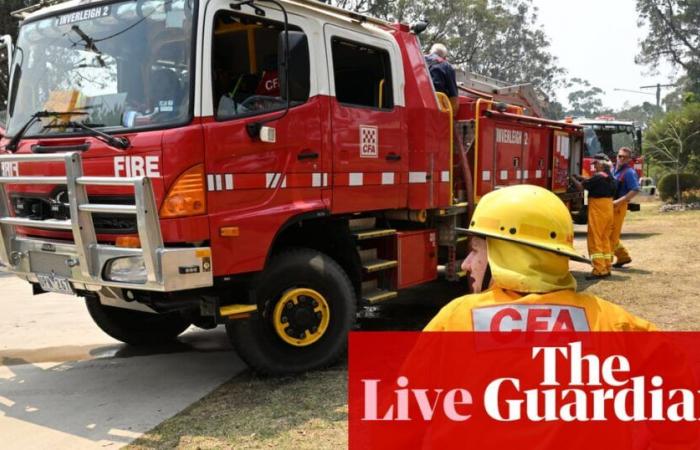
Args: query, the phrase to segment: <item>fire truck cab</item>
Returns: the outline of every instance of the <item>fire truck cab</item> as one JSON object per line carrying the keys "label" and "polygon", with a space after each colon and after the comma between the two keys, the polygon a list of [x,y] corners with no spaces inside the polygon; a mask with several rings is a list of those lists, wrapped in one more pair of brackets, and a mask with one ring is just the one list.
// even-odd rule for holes
{"label": "fire truck cab", "polygon": [[583,172],[585,176],[589,176],[594,156],[601,153],[607,155],[611,161],[615,161],[615,156],[618,149],[625,146],[632,150],[632,163],[639,176],[643,176],[643,161],[641,157],[642,141],[642,132],[640,127],[629,121],[620,121],[611,116],[600,116],[595,119],[575,119],[574,122],[583,126],[584,134],[584,162]]}
{"label": "fire truck cab", "polygon": [[[135,345],[173,339],[192,324],[208,329],[224,323],[235,349],[255,369],[269,373],[298,372],[328,365],[340,357],[358,313],[397,296],[399,290],[437,279],[439,269],[448,280],[460,281],[460,263],[467,250],[466,229],[473,204],[488,191],[514,183],[540,184],[573,201],[567,177],[582,170],[582,127],[525,116],[521,108],[496,102],[486,96],[463,91],[459,116],[454,121],[449,99],[434,91],[417,36],[408,25],[388,23],[308,0],[259,0],[73,1],[18,12],[23,19],[13,56],[7,128],[0,160],[0,257],[9,271],[31,283],[35,294],[51,291],[82,296],[95,323],[116,339]],[[504,222],[503,230],[519,232]]]}
{"label": "fire truck cab", "polygon": [[[590,176],[595,155],[603,153],[615,164],[617,151],[622,147],[626,147],[632,150],[631,166],[637,173],[639,177],[643,176],[643,164],[644,160],[641,154],[642,148],[642,129],[633,122],[616,120],[615,117],[606,115],[590,119],[580,118],[573,121],[578,124],[583,126],[584,134],[584,161],[582,172],[584,176]],[[634,199],[628,205],[629,211],[640,211],[639,199]],[[585,223],[585,216],[581,215],[581,223]]]}

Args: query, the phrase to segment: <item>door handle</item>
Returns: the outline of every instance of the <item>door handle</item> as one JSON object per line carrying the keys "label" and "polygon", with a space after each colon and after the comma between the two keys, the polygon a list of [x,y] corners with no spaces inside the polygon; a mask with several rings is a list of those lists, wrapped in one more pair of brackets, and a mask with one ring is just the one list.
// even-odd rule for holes
{"label": "door handle", "polygon": [[389,161],[400,161],[401,159],[401,155],[394,153],[390,153],[386,156],[386,160]]}
{"label": "door handle", "polygon": [[314,151],[308,150],[308,149],[301,152],[297,155],[297,159],[300,161],[307,160],[314,160],[319,158],[319,153]]}

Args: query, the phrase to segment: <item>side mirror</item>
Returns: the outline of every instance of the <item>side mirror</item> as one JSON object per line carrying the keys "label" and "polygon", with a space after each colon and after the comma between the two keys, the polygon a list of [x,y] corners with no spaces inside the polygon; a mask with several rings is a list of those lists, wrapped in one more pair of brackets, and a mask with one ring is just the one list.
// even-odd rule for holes
{"label": "side mirror", "polygon": [[3,66],[0,66],[0,88],[3,92],[0,92],[0,137],[5,137],[5,126],[8,102],[10,81],[12,66],[13,43],[11,35],[5,35],[0,37],[0,62]]}
{"label": "side mirror", "polygon": [[[302,32],[296,31],[288,31],[288,47],[284,32],[280,33],[278,39],[278,59],[280,90],[280,94],[282,98],[291,102],[297,101],[302,102],[308,99],[310,87],[310,67],[308,43],[306,35]],[[289,60],[287,61],[285,57],[288,52]],[[287,92],[287,81],[288,83],[289,92]]]}

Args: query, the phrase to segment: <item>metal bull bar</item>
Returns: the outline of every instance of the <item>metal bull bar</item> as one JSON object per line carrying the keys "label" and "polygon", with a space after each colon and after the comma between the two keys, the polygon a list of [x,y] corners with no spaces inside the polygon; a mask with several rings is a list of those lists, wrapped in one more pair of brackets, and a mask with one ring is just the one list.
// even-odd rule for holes
{"label": "metal bull bar", "polygon": [[[0,259],[10,271],[30,282],[36,282],[37,278],[30,257],[51,254],[65,256],[64,263],[69,267],[67,276],[74,288],[97,291],[103,286],[117,287],[165,292],[211,286],[213,282],[211,267],[211,252],[208,247],[186,248],[165,248],[161,232],[157,207],[151,182],[148,177],[134,177],[128,178],[84,176],[81,155],[75,151],[70,153],[5,155],[0,156],[0,163],[41,162],[64,162],[66,175],[46,177],[38,176],[0,176]],[[69,202],[70,220],[37,220],[13,216],[6,189],[6,184],[31,184],[66,185]],[[124,248],[98,243],[92,213],[132,214],[136,216],[138,235],[142,248]],[[102,274],[107,263],[121,257],[142,257],[146,272],[146,281],[134,283],[108,280]],[[132,186],[134,190],[135,205],[89,203],[87,186]],[[19,227],[72,231],[73,243],[55,240],[18,236],[15,229]]]}

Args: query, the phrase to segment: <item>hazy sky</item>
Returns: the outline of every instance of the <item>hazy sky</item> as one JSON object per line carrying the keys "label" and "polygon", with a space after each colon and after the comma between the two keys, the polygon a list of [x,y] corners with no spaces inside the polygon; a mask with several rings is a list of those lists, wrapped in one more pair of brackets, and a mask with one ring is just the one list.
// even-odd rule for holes
{"label": "hazy sky", "polygon": [[[647,101],[655,103],[655,89],[640,89],[640,86],[652,85],[658,82],[667,83],[672,70],[668,64],[664,64],[659,75],[648,75],[649,68],[634,64],[634,57],[638,51],[638,43],[645,35],[645,31],[637,27],[637,17],[634,0],[533,0],[534,5],[538,7],[539,20],[551,41],[551,52],[559,58],[559,65],[568,71],[568,76],[582,78],[605,91],[604,105],[619,109],[627,102],[632,105]],[[617,88],[648,92],[653,95],[648,95],[613,91]],[[560,92],[559,101],[566,102],[566,92]],[[666,91],[662,90],[662,99]]]}

